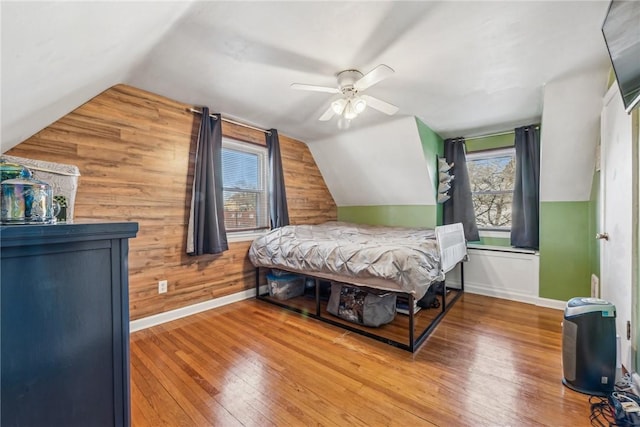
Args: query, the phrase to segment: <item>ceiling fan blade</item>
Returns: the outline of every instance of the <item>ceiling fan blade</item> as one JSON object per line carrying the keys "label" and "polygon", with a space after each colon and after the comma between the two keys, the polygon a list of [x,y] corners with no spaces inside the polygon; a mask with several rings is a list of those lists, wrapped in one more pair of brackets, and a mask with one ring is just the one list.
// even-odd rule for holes
{"label": "ceiling fan blade", "polygon": [[318,120],[323,121],[327,121],[331,119],[334,115],[335,113],[332,107],[332,105],[329,105],[328,109],[320,116]]}
{"label": "ceiling fan blade", "polygon": [[336,94],[341,92],[336,88],[312,85],[304,84],[294,83],[290,85],[292,89],[301,90],[321,92]]}
{"label": "ceiling fan blade", "polygon": [[375,68],[355,82],[354,86],[357,91],[362,91],[376,84],[382,80],[394,74],[394,70],[386,65],[380,64]]}
{"label": "ceiling fan blade", "polygon": [[392,104],[386,102],[374,97],[366,95],[360,95],[366,101],[367,105],[388,115],[394,115],[399,109],[398,107]]}

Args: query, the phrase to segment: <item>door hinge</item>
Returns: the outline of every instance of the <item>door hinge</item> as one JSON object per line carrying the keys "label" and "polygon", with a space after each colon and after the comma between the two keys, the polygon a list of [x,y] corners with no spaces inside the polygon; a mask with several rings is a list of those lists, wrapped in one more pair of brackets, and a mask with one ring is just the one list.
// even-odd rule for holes
{"label": "door hinge", "polygon": [[631,338],[631,322],[629,321],[627,321],[626,326],[626,334],[627,340],[630,340]]}

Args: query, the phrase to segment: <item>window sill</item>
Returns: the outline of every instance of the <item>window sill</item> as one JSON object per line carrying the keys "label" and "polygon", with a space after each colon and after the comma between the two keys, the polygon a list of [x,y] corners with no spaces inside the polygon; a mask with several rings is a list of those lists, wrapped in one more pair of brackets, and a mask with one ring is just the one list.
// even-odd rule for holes
{"label": "window sill", "polygon": [[470,243],[466,246],[470,249],[487,251],[502,252],[518,253],[525,254],[539,255],[539,252],[533,249],[517,248],[509,246],[502,246],[486,245]]}
{"label": "window sill", "polygon": [[237,242],[241,242],[252,241],[259,237],[263,236],[268,233],[268,229],[263,231],[245,232],[227,232],[227,241],[230,243]]}

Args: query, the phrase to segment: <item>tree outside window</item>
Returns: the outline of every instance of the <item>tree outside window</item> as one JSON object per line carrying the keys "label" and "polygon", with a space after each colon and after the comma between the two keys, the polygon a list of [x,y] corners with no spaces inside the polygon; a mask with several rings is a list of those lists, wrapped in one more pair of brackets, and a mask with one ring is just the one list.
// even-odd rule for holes
{"label": "tree outside window", "polygon": [[471,187],[474,210],[478,227],[488,229],[509,230],[511,226],[511,213],[515,175],[515,148],[492,150],[469,153],[467,157],[467,165]]}

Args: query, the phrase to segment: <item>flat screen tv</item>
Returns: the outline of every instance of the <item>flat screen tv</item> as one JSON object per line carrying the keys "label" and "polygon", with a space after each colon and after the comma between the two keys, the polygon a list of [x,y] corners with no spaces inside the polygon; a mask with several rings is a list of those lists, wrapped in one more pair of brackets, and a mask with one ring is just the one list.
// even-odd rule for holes
{"label": "flat screen tv", "polygon": [[640,102],[640,1],[634,0],[628,1],[612,0],[603,24],[602,30],[606,44],[623,100],[625,109],[629,114]]}

